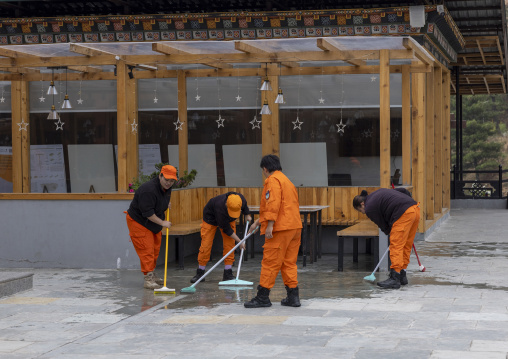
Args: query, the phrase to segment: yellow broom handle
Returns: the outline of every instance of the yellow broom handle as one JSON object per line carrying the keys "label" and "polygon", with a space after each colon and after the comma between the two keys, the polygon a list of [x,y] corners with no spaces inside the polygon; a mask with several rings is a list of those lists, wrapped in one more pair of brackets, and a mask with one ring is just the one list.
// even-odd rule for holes
{"label": "yellow broom handle", "polygon": [[[169,228],[166,228],[166,238],[165,257],[165,263],[164,282],[164,287],[166,287],[167,269],[168,251],[168,244]],[[169,207],[166,211],[166,221],[169,221]]]}

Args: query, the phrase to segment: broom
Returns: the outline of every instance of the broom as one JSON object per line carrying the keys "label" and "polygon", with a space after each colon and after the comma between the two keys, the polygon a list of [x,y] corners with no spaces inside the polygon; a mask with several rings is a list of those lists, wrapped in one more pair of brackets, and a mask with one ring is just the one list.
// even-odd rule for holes
{"label": "broom", "polygon": [[379,262],[372,273],[370,275],[363,278],[364,280],[372,282],[376,280],[375,273],[379,267],[381,263],[387,254],[389,250],[389,248],[388,246],[386,250],[384,253]]}
{"label": "broom", "polygon": [[[255,283],[251,282],[242,280],[238,280],[241,267],[241,265],[243,257],[244,250],[242,247],[241,251],[238,268],[237,270],[236,279],[224,281],[219,282],[219,285],[236,285],[251,286]],[[245,228],[245,230],[244,239],[247,234],[249,222],[247,221]]]}
{"label": "broom", "polygon": [[246,236],[239,242],[224,256],[209,270],[193,284],[189,287],[186,287],[181,289],[181,293],[195,293],[196,291],[195,286],[200,282],[210,273],[226,258],[243,243],[254,233],[256,232],[259,227],[260,226],[256,227],[254,231],[250,233]]}
{"label": "broom", "polygon": [[[168,251],[168,244],[169,228],[166,228],[166,238],[165,259],[165,264],[164,281],[164,285],[162,288],[158,289],[154,289],[154,294],[162,294],[175,293],[175,289],[170,289],[166,287],[167,271]],[[166,212],[166,221],[169,221],[169,208]]]}
{"label": "broom", "polygon": [[413,242],[413,249],[418,261],[419,266],[419,270],[422,272],[425,272],[426,268],[421,263],[414,244]]}

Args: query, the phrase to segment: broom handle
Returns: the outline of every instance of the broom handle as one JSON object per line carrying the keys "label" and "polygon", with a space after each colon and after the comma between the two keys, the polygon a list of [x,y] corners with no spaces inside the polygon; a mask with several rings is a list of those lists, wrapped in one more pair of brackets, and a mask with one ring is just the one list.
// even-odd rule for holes
{"label": "broom handle", "polygon": [[417,258],[418,263],[421,267],[421,265],[418,254],[417,253],[416,249],[414,245],[414,242],[413,245],[413,249]]}
{"label": "broom handle", "polygon": [[259,227],[259,225],[256,229],[245,237],[239,242],[223,257],[209,270],[202,276],[193,284],[192,283],[191,287],[194,287],[210,273],[226,258],[243,243],[254,233],[256,232]]}
{"label": "broom handle", "polygon": [[372,273],[373,275],[376,272],[379,267],[381,263],[385,257],[389,250],[389,247],[387,247],[387,248],[377,265]]}
{"label": "broom handle", "polygon": [[[165,262],[164,281],[164,288],[166,288],[167,269],[168,248],[168,244],[169,228],[166,228],[166,237],[165,256]],[[169,221],[169,207],[166,212],[166,221]]]}
{"label": "broom handle", "polygon": [[[236,280],[238,280],[241,266],[242,261],[243,257],[244,250],[242,247],[239,262],[239,263],[237,271]],[[244,239],[247,234],[248,229],[249,221],[247,221],[245,227]]]}

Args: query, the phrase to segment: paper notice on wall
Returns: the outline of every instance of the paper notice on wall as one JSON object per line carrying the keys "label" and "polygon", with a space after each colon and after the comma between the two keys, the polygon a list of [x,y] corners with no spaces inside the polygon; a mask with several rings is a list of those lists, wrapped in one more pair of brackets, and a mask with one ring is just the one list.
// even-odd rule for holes
{"label": "paper notice on wall", "polygon": [[12,193],[13,189],[12,176],[12,147],[8,146],[0,146],[0,193]]}
{"label": "paper notice on wall", "polygon": [[146,175],[150,175],[152,173],[156,171],[155,165],[162,162],[161,159],[160,147],[159,144],[138,144],[139,162],[139,170],[140,174]]}
{"label": "paper notice on wall", "polygon": [[53,145],[34,145],[30,146],[31,188],[31,193],[65,193],[67,192],[64,157],[62,144],[57,144]]}

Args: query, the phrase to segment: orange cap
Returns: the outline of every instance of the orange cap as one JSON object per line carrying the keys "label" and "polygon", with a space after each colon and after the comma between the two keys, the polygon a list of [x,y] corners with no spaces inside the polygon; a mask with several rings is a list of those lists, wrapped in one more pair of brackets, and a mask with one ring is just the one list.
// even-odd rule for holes
{"label": "orange cap", "polygon": [[226,203],[228,211],[229,216],[233,218],[239,218],[241,213],[242,201],[240,196],[236,194],[233,194],[228,196]]}
{"label": "orange cap", "polygon": [[177,176],[177,172],[176,168],[170,165],[166,165],[162,167],[161,172],[166,180],[171,179],[178,180]]}

